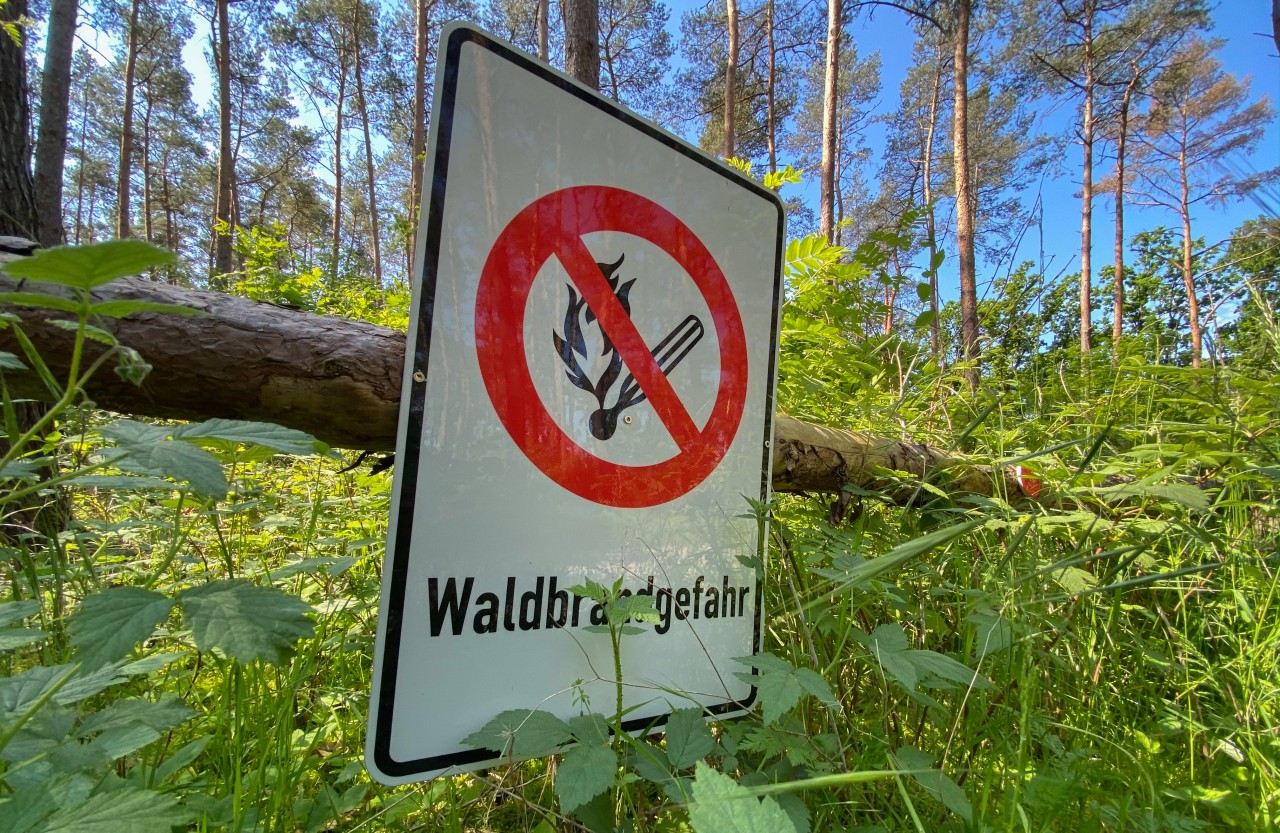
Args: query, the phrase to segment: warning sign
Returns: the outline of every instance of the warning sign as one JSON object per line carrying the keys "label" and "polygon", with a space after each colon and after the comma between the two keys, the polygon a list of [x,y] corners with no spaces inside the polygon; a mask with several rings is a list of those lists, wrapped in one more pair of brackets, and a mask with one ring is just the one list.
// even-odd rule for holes
{"label": "warning sign", "polygon": [[767,537],[747,502],[768,498],[783,215],[775,195],[711,157],[473,27],[454,24],[444,33],[427,163],[432,183],[422,214],[369,722],[367,764],[379,781],[400,783],[499,763],[502,751],[470,747],[465,740],[502,712],[539,709],[567,718],[614,709],[614,659],[601,605],[582,590],[587,580],[651,600],[654,613],[621,641],[626,731],[660,731],[670,711],[697,703],[713,716],[739,715],[755,698],[748,667],[734,660],[759,650],[761,575]]}
{"label": "warning sign", "polygon": [[[530,461],[561,486],[593,502],[616,507],[646,507],[677,499],[702,482],[723,458],[735,436],[744,411],[748,370],[745,336],[735,300],[726,279],[706,246],[673,214],[640,194],[604,186],[581,186],[556,191],[527,206],[504,229],[490,253],[481,276],[476,305],[475,338],[481,373],[499,419]],[[648,400],[680,450],[671,458],[646,466],[623,465],[596,458],[556,425],[536,392],[525,353],[525,306],[537,272],[552,256],[558,258],[571,276],[570,309],[555,343],[574,384],[597,397],[591,424],[593,437],[607,441],[616,430],[618,416],[627,408]],[[625,232],[649,241],[671,255],[698,289],[709,308],[722,366],[715,401],[705,425],[699,428],[667,377],[697,344],[706,328],[698,317],[689,314],[659,343],[650,347],[632,324],[625,284],[594,259],[581,237],[600,231]],[[604,375],[593,383],[579,363],[588,357],[574,345],[582,317],[596,319],[614,356]],[[610,387],[619,388],[608,406]]]}

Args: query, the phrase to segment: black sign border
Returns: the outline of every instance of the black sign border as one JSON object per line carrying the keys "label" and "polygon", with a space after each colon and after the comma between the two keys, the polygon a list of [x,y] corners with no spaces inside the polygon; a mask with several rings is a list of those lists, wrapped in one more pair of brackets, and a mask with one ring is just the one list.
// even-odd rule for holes
{"label": "black sign border", "polygon": [[[391,754],[391,737],[409,561],[421,437],[423,433],[426,386],[450,148],[461,51],[467,42],[515,65],[714,172],[774,203],[778,212],[770,343],[775,346],[769,357],[769,380],[776,376],[784,237],[784,208],[777,194],[617,105],[471,25],[457,24],[442,35],[444,57],[441,95],[434,110],[436,137],[417,323],[412,367],[423,375],[412,379],[404,449],[396,461],[401,477],[394,553],[390,553],[390,574],[382,578],[391,582],[388,609],[380,611],[385,634],[372,757],[379,772],[397,780],[456,767],[474,768],[485,763],[496,765],[507,761],[488,749],[475,749],[404,761],[396,760]],[[668,715],[625,720],[622,727],[629,732],[659,733],[665,725]],[[754,685],[746,698],[703,708],[712,715],[749,709],[758,694]],[[760,501],[766,500],[771,483],[772,450],[768,441],[762,451]],[[753,645],[757,652],[761,649],[762,581],[757,576]],[[773,437],[775,388],[768,386],[764,437]],[[757,555],[765,552],[767,529],[762,525],[757,545]]]}

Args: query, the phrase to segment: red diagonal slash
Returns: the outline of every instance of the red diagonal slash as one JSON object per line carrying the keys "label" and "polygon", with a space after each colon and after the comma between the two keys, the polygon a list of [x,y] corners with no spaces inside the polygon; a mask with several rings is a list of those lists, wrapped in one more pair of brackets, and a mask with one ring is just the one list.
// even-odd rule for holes
{"label": "red diagonal slash", "polygon": [[691,448],[700,438],[700,432],[686,408],[597,265],[596,260],[578,236],[568,236],[556,250],[556,254],[597,319],[603,331],[610,339],[677,445],[683,450]]}

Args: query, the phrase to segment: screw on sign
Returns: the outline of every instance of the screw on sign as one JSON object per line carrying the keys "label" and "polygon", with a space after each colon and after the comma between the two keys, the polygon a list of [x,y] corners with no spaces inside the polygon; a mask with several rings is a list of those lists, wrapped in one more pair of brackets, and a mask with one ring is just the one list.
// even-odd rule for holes
{"label": "screw on sign", "polygon": [[[745,408],[748,368],[745,334],[735,299],[719,265],[698,237],[676,216],[653,201],[629,191],[605,186],[577,186],[550,193],[522,209],[499,235],[482,270],[475,308],[476,347],[481,373],[492,404],[503,425],[524,455],[555,483],[592,502],[626,509],[653,506],[677,499],[699,485],[724,458],[737,432]],[[631,466],[600,459],[581,447],[554,421],[536,390],[525,351],[524,324],[526,304],[537,273],[553,255],[563,264],[572,282],[563,335],[554,333],[555,348],[566,366],[571,383],[596,397],[598,407],[591,419],[591,431],[598,440],[612,436],[620,412],[647,399],[680,450],[669,459],[649,465]],[[614,274],[621,263],[598,264],[582,240],[584,234],[609,231],[626,233],[646,240],[667,252],[689,276],[705,300],[720,351],[721,369],[716,397],[705,425],[699,430],[667,376],[705,334],[705,325],[695,316],[689,316],[656,345],[648,346],[630,318],[628,290]],[[573,361],[583,304],[606,338],[609,365],[600,378],[592,382]],[[623,379],[613,405],[605,407],[605,397],[619,378]]]}

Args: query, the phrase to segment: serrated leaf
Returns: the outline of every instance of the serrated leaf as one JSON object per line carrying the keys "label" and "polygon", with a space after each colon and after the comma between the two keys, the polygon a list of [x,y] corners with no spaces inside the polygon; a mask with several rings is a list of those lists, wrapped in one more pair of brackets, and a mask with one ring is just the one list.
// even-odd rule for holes
{"label": "serrated leaf", "polygon": [[[38,666],[8,677],[0,677],[0,720],[7,720],[24,713],[44,695],[56,686],[61,678],[75,667],[70,664],[51,666]],[[123,681],[113,666],[106,666],[90,674],[78,673],[65,683],[53,696],[53,701],[61,705],[70,705],[98,693],[114,683]]]}
{"label": "serrated leaf", "polygon": [[693,800],[689,807],[689,818],[695,833],[796,833],[796,828],[786,813],[772,797],[758,799],[730,777],[720,773],[702,763],[698,763],[692,789]]}
{"label": "serrated leaf", "polygon": [[217,581],[185,590],[179,596],[185,620],[199,649],[206,652],[216,648],[229,657],[245,663],[259,658],[276,664],[291,656],[296,641],[314,636],[315,624],[310,615],[314,612],[312,607],[297,597],[272,587],[261,587],[240,579]]}
{"label": "serrated leaf", "polygon": [[672,767],[665,751],[649,742],[640,741],[628,753],[627,765],[643,778],[653,783],[661,785],[668,783],[673,779]]}
{"label": "serrated leaf", "polygon": [[0,294],[0,303],[7,303],[22,306],[50,309],[77,314],[81,308],[81,304],[75,300],[52,294],[31,292],[6,292]]}
{"label": "serrated leaf", "polygon": [[0,651],[13,650],[39,642],[49,637],[47,632],[35,629],[17,628],[0,630]]}
{"label": "serrated leaf", "polygon": [[95,668],[128,655],[137,643],[149,637],[168,616],[174,601],[159,592],[138,587],[123,586],[110,588],[89,594],[70,617],[69,624],[77,659],[87,668]]}
{"label": "serrated leaf", "polygon": [[173,826],[183,824],[190,816],[171,795],[129,787],[124,787],[93,795],[79,805],[61,808],[34,829],[38,833],[169,833]]}
{"label": "serrated leaf", "polygon": [[122,665],[119,669],[120,674],[130,676],[140,676],[149,674],[187,656],[190,651],[178,651],[153,655]]}
{"label": "serrated leaf", "polygon": [[57,809],[60,803],[44,785],[40,784],[18,790],[6,801],[0,804],[0,817],[4,817],[7,833],[27,833],[35,828],[37,824]]}
{"label": "serrated leaf", "polygon": [[175,775],[182,769],[195,761],[208,743],[213,739],[213,735],[205,735],[195,739],[181,748],[157,767],[155,771],[155,782],[164,783]]}
{"label": "serrated leaf", "polygon": [[281,453],[302,456],[312,455],[327,449],[325,445],[307,433],[269,423],[218,419],[212,419],[199,423],[180,427],[173,431],[173,438],[190,441],[207,438],[267,447]]}
{"label": "serrated leaf", "polygon": [[123,443],[117,445],[118,454],[111,459],[112,464],[120,469],[136,473],[168,477],[188,484],[192,490],[204,496],[217,499],[224,498],[229,488],[221,463],[208,452],[191,443],[165,439],[153,442]]}
{"label": "serrated leaf", "polygon": [[16,601],[0,602],[0,628],[34,615],[40,611],[40,604],[35,598]]}
{"label": "serrated leaf", "polygon": [[151,268],[174,262],[174,253],[139,240],[128,239],[110,241],[84,246],[62,246],[36,251],[32,256],[5,264],[5,271],[12,277],[52,283],[85,290],[100,286],[122,277],[140,274]]}
{"label": "serrated leaf", "polygon": [[106,317],[122,317],[132,314],[142,312],[182,315],[206,315],[204,311],[181,305],[135,300],[115,300],[93,304],[90,309],[91,314]]}
{"label": "serrated leaf", "polygon": [[80,737],[136,723],[147,726],[158,732],[165,732],[178,726],[190,719],[195,713],[177,697],[172,695],[155,702],[137,698],[130,698],[116,701],[85,719],[77,731]]}
{"label": "serrated leaf", "polygon": [[572,739],[572,730],[563,720],[545,711],[517,709],[503,712],[492,719],[480,730],[466,737],[462,742],[467,746],[495,751],[503,756],[517,759],[551,754]]}
{"label": "serrated leaf", "polygon": [[953,658],[931,650],[911,650],[904,653],[921,675],[924,687],[945,687],[927,677],[934,677],[946,682],[976,689],[988,689],[993,686],[987,679]]}
{"label": "serrated leaf", "polygon": [[[109,346],[115,346],[117,342],[115,336],[106,330],[95,326],[85,324],[84,329],[85,337]],[[78,331],[80,326],[76,321],[53,319],[47,319],[46,323],[57,328],[74,333]]]}
{"label": "serrated leaf", "polygon": [[611,736],[611,728],[606,718],[598,713],[592,713],[571,718],[568,723],[574,738],[580,742],[585,743],[603,742],[607,744]]}
{"label": "serrated leaf", "polygon": [[798,675],[800,670],[781,659],[766,652],[750,657],[735,658],[737,662],[753,665],[762,672],[757,675],[737,673],[737,677],[756,686],[763,719],[766,724],[772,724],[799,702],[806,693],[815,694],[828,703],[835,702],[829,688],[816,673],[807,669],[803,683]]}
{"label": "serrated leaf", "polygon": [[609,746],[601,744],[580,744],[566,753],[557,770],[554,789],[560,801],[561,812],[571,812],[609,789],[615,784],[618,764],[616,754]]}
{"label": "serrated leaf", "polygon": [[671,766],[678,770],[690,767],[713,752],[717,745],[705,720],[702,710],[698,708],[687,708],[673,711],[669,717],[666,726],[666,750]]}

